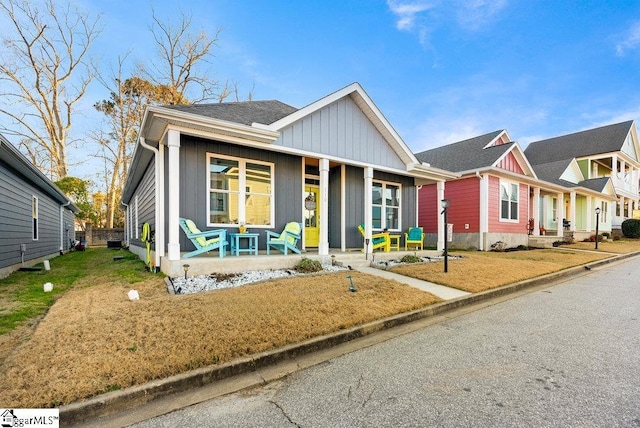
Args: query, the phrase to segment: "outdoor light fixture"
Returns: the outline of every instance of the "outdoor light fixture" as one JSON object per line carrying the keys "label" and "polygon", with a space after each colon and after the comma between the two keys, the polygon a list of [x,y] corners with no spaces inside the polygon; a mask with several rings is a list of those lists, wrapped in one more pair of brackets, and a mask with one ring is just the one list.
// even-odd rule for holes
{"label": "outdoor light fixture", "polygon": [[443,252],[444,258],[444,272],[447,273],[448,271],[448,230],[447,213],[450,203],[448,199],[441,200],[441,205],[443,209],[441,213],[444,217],[444,254]]}
{"label": "outdoor light fixture", "polygon": [[368,250],[370,239],[368,238],[366,239],[365,240],[365,260],[369,259],[368,258]]}
{"label": "outdoor light fixture", "polygon": [[188,264],[184,264],[183,267],[184,272],[185,276],[185,280],[187,279],[187,275],[190,265]]}
{"label": "outdoor light fixture", "polygon": [[346,277],[349,279],[350,283],[349,291],[352,292],[356,292],[356,290],[353,283],[352,278],[350,275]]}
{"label": "outdoor light fixture", "polygon": [[598,207],[595,209],[596,217],[596,230],[595,243],[595,247],[596,251],[598,249],[599,233],[599,216],[601,211],[600,207]]}

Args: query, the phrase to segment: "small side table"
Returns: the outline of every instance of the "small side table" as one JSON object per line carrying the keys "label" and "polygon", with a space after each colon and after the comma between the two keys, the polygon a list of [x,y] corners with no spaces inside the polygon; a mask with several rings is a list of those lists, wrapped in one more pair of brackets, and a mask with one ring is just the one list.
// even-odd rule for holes
{"label": "small side table", "polygon": [[[258,241],[259,233],[233,233],[229,235],[230,239],[231,254],[238,256],[241,253],[248,253],[258,255]],[[240,243],[242,239],[247,239],[247,248],[241,248]]]}
{"label": "small side table", "polygon": [[390,249],[393,250],[399,251],[400,249],[400,243],[401,235],[393,235],[389,234]]}

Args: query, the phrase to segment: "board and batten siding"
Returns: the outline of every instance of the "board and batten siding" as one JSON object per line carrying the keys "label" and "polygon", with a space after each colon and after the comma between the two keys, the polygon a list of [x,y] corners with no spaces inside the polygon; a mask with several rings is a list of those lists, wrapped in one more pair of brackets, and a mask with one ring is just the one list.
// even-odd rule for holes
{"label": "board and batten siding", "polygon": [[363,238],[357,228],[358,225],[364,222],[364,169],[351,166],[345,166],[345,210],[346,216],[345,220],[346,248],[363,248]]}
{"label": "board and batten siding", "polygon": [[[250,231],[260,235],[258,239],[260,249],[266,249],[266,230],[281,232],[286,224],[291,221],[302,222],[302,179],[303,175],[301,157],[244,146],[197,138],[182,134],[180,152],[180,216],[192,219],[201,230],[211,229],[207,225],[208,221],[207,204],[207,185],[208,175],[207,154],[216,154],[244,159],[273,163],[275,176],[272,183],[274,195],[273,202],[275,206],[275,222],[272,228],[265,228],[249,227]],[[190,251],[195,248],[181,231],[180,236],[181,251]],[[237,233],[237,225],[226,228],[228,233]]]}
{"label": "board and batten siding", "polygon": [[281,130],[281,136],[272,144],[293,148],[318,155],[325,155],[375,165],[404,170],[406,166],[379,132],[350,97],[345,97],[319,110]]}
{"label": "board and batten siding", "polygon": [[[22,263],[21,244],[25,244],[24,261],[33,260],[59,254],[61,244],[60,209],[60,204],[30,182],[25,180],[11,168],[0,161],[0,268]],[[34,195],[38,200],[38,240],[33,240],[32,199]]]}

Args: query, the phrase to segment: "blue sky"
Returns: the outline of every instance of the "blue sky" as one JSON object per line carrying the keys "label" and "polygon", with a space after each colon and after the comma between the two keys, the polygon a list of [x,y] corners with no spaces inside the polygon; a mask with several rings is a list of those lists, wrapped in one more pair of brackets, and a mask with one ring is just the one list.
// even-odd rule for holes
{"label": "blue sky", "polygon": [[[207,67],[217,78],[237,81],[242,94],[252,90],[255,100],[275,99],[300,108],[353,82],[359,82],[411,149],[417,152],[503,128],[524,147],[530,141],[640,117],[640,2],[636,1],[437,0],[287,1],[209,0],[197,1],[153,1],[158,16],[167,19],[180,9],[193,15],[193,25],[211,34],[221,28],[213,62]],[[101,12],[104,31],[96,47],[104,67],[115,64],[117,57],[130,49],[133,61],[150,61],[153,57],[149,28],[151,3],[145,1],[79,0],[81,7],[92,13]],[[95,85],[85,106],[107,96]]]}

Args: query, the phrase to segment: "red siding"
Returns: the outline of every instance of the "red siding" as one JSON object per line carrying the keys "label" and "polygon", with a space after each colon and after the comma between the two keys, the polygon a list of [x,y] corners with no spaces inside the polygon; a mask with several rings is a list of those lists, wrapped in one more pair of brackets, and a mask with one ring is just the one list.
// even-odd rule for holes
{"label": "red siding", "polygon": [[500,221],[500,180],[498,177],[490,176],[489,179],[489,232],[500,233],[498,232],[511,233],[527,233],[528,187],[526,184],[519,183],[519,200],[518,213],[519,217],[517,221]]}
{"label": "red siding", "polygon": [[512,153],[508,153],[508,155],[500,161],[497,167],[520,174],[524,174],[523,170],[515,157]]}
{"label": "red siding", "polygon": [[[454,224],[454,232],[459,233],[471,233],[479,231],[479,180],[474,177],[464,179],[446,182],[445,187],[445,198],[450,199],[450,207],[448,213],[448,222]],[[437,200],[437,189],[435,184],[431,185],[423,186],[419,193],[419,213],[418,218],[419,225],[423,227],[426,233],[437,233],[437,218],[442,210],[439,199]],[[469,225],[469,229],[465,229],[465,224]]]}

